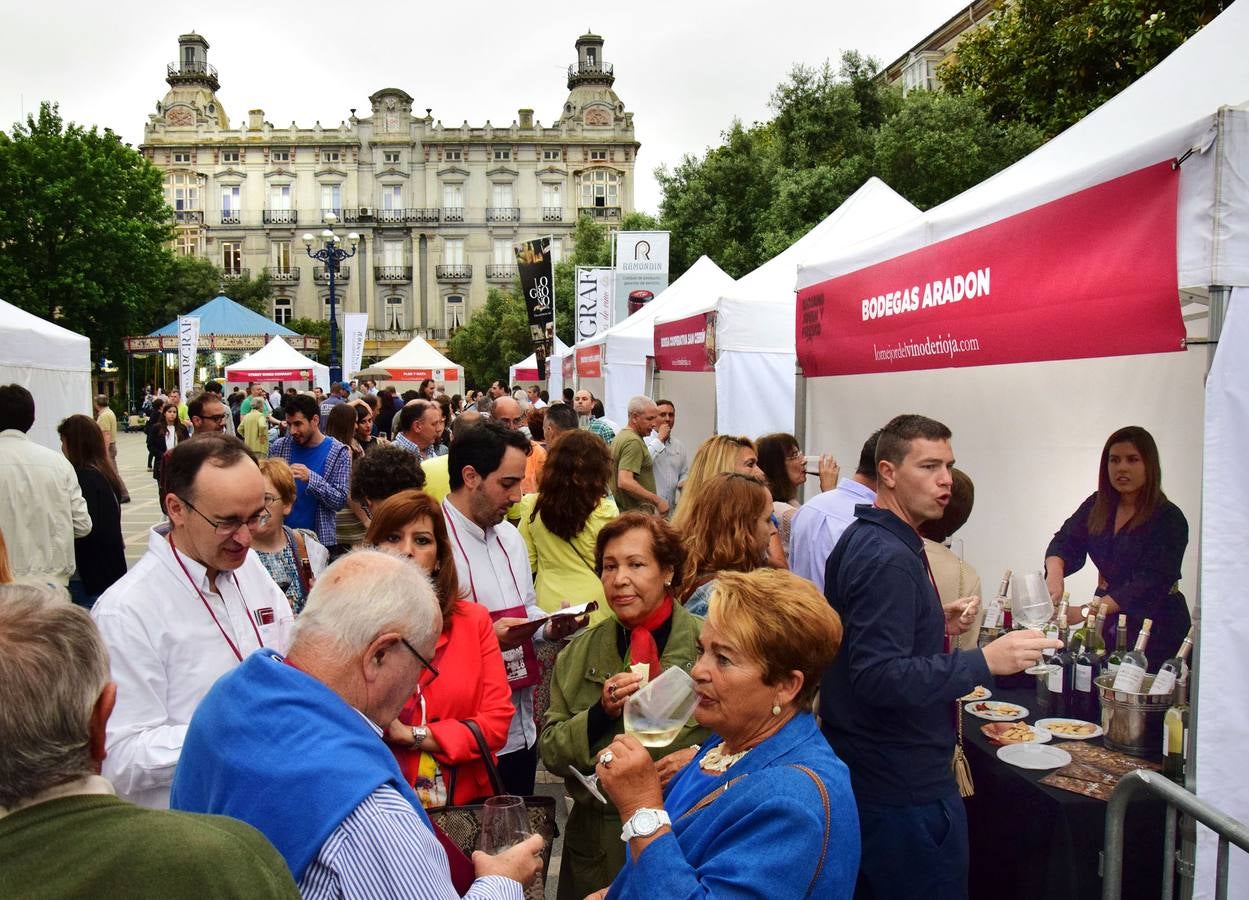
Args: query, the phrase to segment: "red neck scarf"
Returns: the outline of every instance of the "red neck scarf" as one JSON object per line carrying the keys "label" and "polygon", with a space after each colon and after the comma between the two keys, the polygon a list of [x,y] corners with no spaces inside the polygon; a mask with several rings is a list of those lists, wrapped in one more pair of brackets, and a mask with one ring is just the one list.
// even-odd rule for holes
{"label": "red neck scarf", "polygon": [[649,616],[630,631],[630,657],[633,664],[645,662],[649,667],[649,678],[657,678],[661,670],[659,651],[652,632],[672,616],[674,602],[671,594],[666,594],[662,602]]}

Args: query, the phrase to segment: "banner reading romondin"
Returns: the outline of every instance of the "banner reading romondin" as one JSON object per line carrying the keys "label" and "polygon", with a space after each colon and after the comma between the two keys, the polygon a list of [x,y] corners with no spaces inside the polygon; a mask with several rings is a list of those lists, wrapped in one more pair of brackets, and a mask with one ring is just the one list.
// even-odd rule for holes
{"label": "banner reading romondin", "polygon": [[193,388],[200,330],[200,318],[196,316],[181,316],[178,321],[179,386],[182,398],[190,397]]}
{"label": "banner reading romondin", "polygon": [[610,328],[612,312],[611,301],[614,270],[610,268],[576,267],[576,327],[575,342],[584,341]]}
{"label": "banner reading romondin", "polygon": [[547,378],[547,360],[553,351],[554,334],[553,277],[549,236],[515,245],[522,292],[524,296],[530,328],[532,346],[536,356],[539,381]]}
{"label": "banner reading romondin", "polygon": [[621,232],[616,235],[615,282],[612,300],[613,312],[612,324],[618,323],[651,300],[668,287],[669,267],[669,232]]}

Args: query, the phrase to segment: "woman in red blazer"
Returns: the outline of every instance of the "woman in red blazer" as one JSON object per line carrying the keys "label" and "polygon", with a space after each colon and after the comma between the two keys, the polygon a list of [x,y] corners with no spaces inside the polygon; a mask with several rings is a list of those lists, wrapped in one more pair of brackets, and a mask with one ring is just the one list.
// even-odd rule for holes
{"label": "woman in red blazer", "polygon": [[479,605],[461,600],[450,541],[441,509],[431,497],[418,490],[404,490],[374,507],[364,544],[411,558],[430,575],[441,605],[443,624],[433,659],[434,667],[444,674],[440,677],[425,669],[418,686],[397,719],[389,726],[386,738],[405,775],[427,808],[470,803],[494,794],[477,740],[464,721],[472,720],[480,730],[493,756],[505,745],[509,724],[514,712],[499,645],[488,613]]}

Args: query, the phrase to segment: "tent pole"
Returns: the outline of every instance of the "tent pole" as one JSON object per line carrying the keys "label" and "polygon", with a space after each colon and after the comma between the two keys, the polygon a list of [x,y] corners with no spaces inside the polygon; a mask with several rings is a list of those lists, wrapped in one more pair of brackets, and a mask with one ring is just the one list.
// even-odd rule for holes
{"label": "tent pole", "polygon": [[[794,435],[800,447],[806,447],[807,431],[806,407],[807,401],[807,381],[800,363],[795,361],[795,396]],[[802,500],[805,501],[806,486],[804,481],[801,491]]]}

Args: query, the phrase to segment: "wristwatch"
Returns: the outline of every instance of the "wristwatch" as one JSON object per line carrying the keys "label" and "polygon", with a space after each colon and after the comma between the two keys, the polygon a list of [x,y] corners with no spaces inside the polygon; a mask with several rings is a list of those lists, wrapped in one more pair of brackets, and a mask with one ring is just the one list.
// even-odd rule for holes
{"label": "wristwatch", "polygon": [[419,747],[429,735],[429,729],[424,726],[419,726],[413,725],[411,728],[412,737],[414,742],[414,746]]}
{"label": "wristwatch", "polygon": [[670,815],[662,809],[646,808],[638,808],[625,824],[621,833],[621,838],[625,843],[636,837],[648,837],[654,834],[664,825],[671,825]]}

